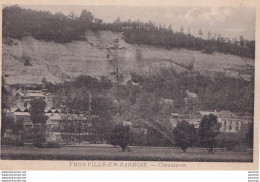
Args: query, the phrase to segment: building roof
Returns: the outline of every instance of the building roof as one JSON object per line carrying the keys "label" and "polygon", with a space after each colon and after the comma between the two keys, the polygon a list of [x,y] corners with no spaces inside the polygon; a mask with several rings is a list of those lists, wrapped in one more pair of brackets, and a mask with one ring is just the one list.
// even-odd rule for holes
{"label": "building roof", "polygon": [[14,115],[17,116],[30,116],[30,113],[28,112],[14,112]]}
{"label": "building roof", "polygon": [[199,112],[202,116],[207,115],[208,115],[212,114],[217,116],[218,113],[214,111],[215,112],[205,111],[199,111]]}
{"label": "building roof", "polygon": [[32,92],[32,93],[27,92],[25,96],[34,97],[44,97],[46,96],[42,93],[36,93]]}
{"label": "building roof", "polygon": [[49,116],[49,119],[52,120],[61,120],[62,118],[63,117],[59,114],[51,114],[53,115]]}
{"label": "building roof", "polygon": [[134,124],[130,121],[123,121],[123,125],[127,125],[132,126]]}
{"label": "building roof", "polygon": [[213,112],[209,111],[199,111],[199,112],[202,116],[211,114],[215,115],[219,118],[236,118],[240,117],[230,111],[226,110],[221,110],[220,112],[214,111]]}
{"label": "building roof", "polygon": [[23,111],[19,108],[18,108],[13,112],[21,112]]}
{"label": "building roof", "polygon": [[45,92],[47,91],[39,90],[28,90],[24,91],[18,90],[17,93],[17,95],[24,97],[40,97],[51,96],[51,93]]}
{"label": "building roof", "polygon": [[198,95],[195,93],[191,92],[188,90],[186,90],[186,93],[189,98],[198,98]]}
{"label": "building roof", "polygon": [[174,100],[173,99],[169,99],[161,98],[160,101],[160,103],[171,104],[173,104]]}
{"label": "building roof", "polygon": [[25,91],[18,90],[16,96],[23,96],[24,97],[26,93]]}
{"label": "building roof", "polygon": [[217,117],[224,118],[237,118],[238,116],[230,111],[226,110],[223,110],[219,112],[218,113]]}
{"label": "building roof", "polygon": [[29,112],[29,111],[26,107],[24,111],[23,109],[23,112]]}
{"label": "building roof", "polygon": [[177,113],[171,113],[171,116],[177,117],[181,116]]}

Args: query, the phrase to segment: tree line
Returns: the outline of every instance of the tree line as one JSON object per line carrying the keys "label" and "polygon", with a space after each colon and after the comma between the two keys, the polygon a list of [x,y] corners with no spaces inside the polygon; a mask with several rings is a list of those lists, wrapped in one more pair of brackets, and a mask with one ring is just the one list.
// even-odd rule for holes
{"label": "tree line", "polygon": [[[195,72],[182,74],[177,74],[172,68],[162,69],[159,73],[147,75],[146,76],[132,73],[132,80],[125,84],[113,83],[104,77],[100,80],[84,75],[80,76],[73,81],[61,83],[53,85],[44,78],[42,88],[47,89],[53,93],[53,100],[56,108],[60,108],[65,115],[60,124],[59,128],[52,128],[57,132],[61,132],[66,143],[75,142],[87,141],[103,143],[105,141],[114,145],[118,145],[117,137],[121,138],[127,137],[127,143],[133,145],[164,146],[173,146],[174,143],[185,151],[187,147],[197,142],[198,136],[201,140],[212,141],[204,138],[202,135],[208,135],[214,138],[216,135],[204,133],[200,135],[190,124],[184,121],[177,125],[174,131],[169,121],[169,113],[174,112],[185,114],[191,114],[199,110],[220,109],[227,109],[243,115],[245,111],[253,114],[253,80],[249,82],[238,78],[230,78],[217,74],[212,78],[207,77]],[[44,135],[47,118],[44,111],[46,106],[45,102],[41,100],[31,100],[30,118],[37,127],[32,131],[32,135],[35,140],[35,145],[40,146],[44,143],[45,139]],[[2,84],[2,135],[6,128],[11,128],[16,133],[23,131],[22,124],[23,121],[15,121],[7,115],[6,111],[10,106],[8,97],[11,97]],[[198,100],[189,102],[185,102],[186,92],[187,89],[199,95]],[[96,116],[86,120],[70,120],[69,115],[82,115]],[[115,127],[124,121],[131,121],[134,127],[130,130],[126,129],[122,126]],[[172,103],[165,103],[161,101],[164,99],[172,100]],[[204,119],[216,121],[215,117]],[[215,125],[216,132],[220,129],[218,125]],[[207,125],[203,126],[201,121],[201,127],[212,128]],[[252,132],[246,135],[253,136]],[[88,136],[83,133],[92,134]],[[126,147],[124,143],[122,146]],[[126,132],[120,132],[122,130]]]}
{"label": "tree line", "polygon": [[[142,90],[148,93],[153,94],[152,97],[159,98],[155,101],[154,105],[158,107],[161,98],[173,100],[173,108],[174,112],[186,114],[195,112],[199,110],[228,110],[243,115],[253,115],[254,111],[254,77],[253,75],[249,81],[247,81],[240,77],[234,78],[226,76],[221,73],[215,73],[212,77],[200,74],[202,73],[192,71],[188,73],[178,73],[172,68],[162,68],[159,72],[146,75],[139,73],[132,73],[132,81],[139,84],[141,86]],[[186,90],[197,94],[198,98],[193,100],[184,100],[187,96]]]}
{"label": "tree line", "polygon": [[[180,147],[185,154],[187,149],[188,148],[194,146],[194,145],[207,148],[209,154],[214,154],[214,148],[218,146],[224,147],[228,150],[232,150],[236,147],[243,145],[247,145],[247,147],[253,147],[253,123],[249,123],[245,130],[239,132],[239,140],[231,142],[233,141],[227,138],[228,142],[222,141],[216,138],[220,133],[221,123],[219,123],[216,116],[212,114],[202,116],[198,129],[195,128],[194,125],[184,120],[178,122],[175,128],[171,131],[173,134],[173,139],[174,143],[170,143],[174,146]],[[121,147],[124,152],[128,145],[133,143],[133,138],[136,133],[134,132],[132,127],[128,125],[118,124],[112,129],[110,134],[109,143],[113,145],[117,145]],[[156,142],[159,138],[153,138]],[[233,133],[233,137],[235,136]]]}
{"label": "tree line", "polygon": [[102,21],[97,21],[92,13],[86,10],[82,11],[79,17],[72,12],[67,16],[60,12],[53,14],[47,11],[37,11],[29,9],[24,9],[17,6],[12,6],[3,8],[3,37],[9,37],[19,39],[25,36],[31,36],[39,40],[53,41],[61,43],[70,42],[74,40],[86,40],[84,35],[86,30],[91,30],[95,31],[100,30],[110,30],[116,32],[123,32],[124,40],[128,43],[141,45],[141,44],[160,47],[167,49],[180,48],[184,48],[192,50],[197,50],[206,53],[220,52],[226,54],[231,54],[254,59],[255,55],[255,41],[246,40],[242,35],[240,39],[233,42],[231,40],[220,35],[221,34],[215,35],[208,31],[208,38],[204,39],[201,37],[203,33],[200,29],[199,33],[200,37],[196,37],[190,34],[190,32],[184,33],[183,27],[178,31],[173,31],[172,26],[169,27],[158,25],[152,22],[145,23],[138,20],[136,21],[120,21],[119,17],[114,23],[102,23]]}

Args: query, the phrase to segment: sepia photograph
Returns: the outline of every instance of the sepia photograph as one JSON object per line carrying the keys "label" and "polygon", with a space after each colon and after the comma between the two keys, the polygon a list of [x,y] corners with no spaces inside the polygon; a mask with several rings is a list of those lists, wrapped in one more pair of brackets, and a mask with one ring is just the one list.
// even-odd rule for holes
{"label": "sepia photograph", "polygon": [[243,6],[161,6],[69,5],[19,4],[3,4],[2,9],[2,62],[1,115],[1,160],[30,160],[79,161],[143,161],[186,162],[220,162],[253,163],[255,142],[254,133],[255,61],[256,8]]}

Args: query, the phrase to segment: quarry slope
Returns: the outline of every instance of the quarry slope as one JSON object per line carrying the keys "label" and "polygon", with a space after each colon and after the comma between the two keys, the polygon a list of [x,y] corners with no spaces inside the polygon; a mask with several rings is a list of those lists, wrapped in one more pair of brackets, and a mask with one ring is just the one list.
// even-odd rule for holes
{"label": "quarry slope", "polygon": [[[194,51],[182,49],[178,49],[168,50],[161,48],[145,46],[141,46],[128,44],[124,41],[122,33],[117,33],[109,31],[86,31],[86,41],[75,41],[63,44],[60,43],[37,40],[31,37],[25,37],[21,40],[9,39],[9,43],[3,40],[2,49],[2,70],[7,84],[24,84],[41,83],[43,77],[54,83],[61,82],[67,80],[71,80],[80,75],[90,75],[99,78],[102,76],[111,76],[111,61],[108,59],[115,60],[118,73],[122,75],[125,81],[130,80],[130,72],[149,73],[153,73],[163,67],[173,67],[177,72],[189,71],[189,66],[192,66],[192,71],[198,71],[204,74],[211,75],[217,72],[222,72],[228,76],[235,77],[242,77],[248,80],[253,73],[254,67],[254,60],[249,59],[236,56],[217,53],[209,54],[204,54],[198,51]],[[24,57],[30,57],[30,65],[25,66]]]}

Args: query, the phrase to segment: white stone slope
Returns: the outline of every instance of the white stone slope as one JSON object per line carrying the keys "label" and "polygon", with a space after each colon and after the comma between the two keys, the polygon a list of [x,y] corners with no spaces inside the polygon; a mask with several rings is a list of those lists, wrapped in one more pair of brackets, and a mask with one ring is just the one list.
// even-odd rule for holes
{"label": "white stone slope", "polygon": [[[116,33],[109,31],[86,31],[86,41],[75,41],[65,44],[48,41],[37,40],[31,37],[25,37],[21,40],[12,39],[12,44],[3,43],[2,48],[2,70],[7,84],[25,84],[40,83],[43,77],[54,83],[62,82],[66,80],[71,80],[80,75],[90,75],[97,78],[110,75],[111,69],[110,61],[107,60],[107,55],[117,60],[118,73],[123,75],[125,81],[130,80],[130,72],[137,72],[145,74],[155,73],[163,67],[172,67],[178,72],[187,71],[188,65],[193,65],[193,71],[199,71],[204,74],[211,74],[217,72],[222,72],[229,76],[241,76],[245,79],[249,78],[251,73],[250,69],[254,68],[254,60],[231,55],[227,55],[218,53],[208,54],[204,54],[198,51],[194,51],[183,49],[166,50],[166,49],[149,46],[141,46],[128,44],[124,41],[122,33]],[[22,58],[27,56],[31,58],[30,62],[32,66],[25,66]],[[116,49],[114,41],[117,37],[119,41]]]}

